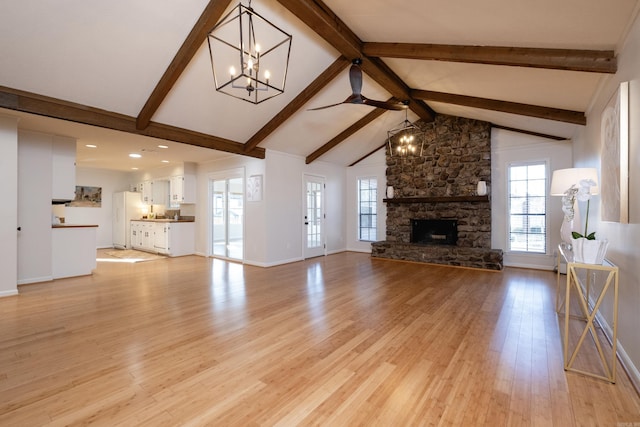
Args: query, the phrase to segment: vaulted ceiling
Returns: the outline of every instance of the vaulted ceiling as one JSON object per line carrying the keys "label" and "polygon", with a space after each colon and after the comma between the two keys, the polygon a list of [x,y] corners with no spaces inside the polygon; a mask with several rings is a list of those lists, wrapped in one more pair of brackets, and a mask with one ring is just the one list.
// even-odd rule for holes
{"label": "vaulted ceiling", "polygon": [[[214,91],[206,34],[235,3],[228,0],[136,0],[43,2],[36,0],[11,0],[0,3],[0,112],[21,116],[20,128],[78,137],[78,166],[124,170],[159,167],[159,160],[200,162],[234,154],[263,158],[266,148],[304,157],[308,163],[319,160],[350,166],[385,144],[386,132],[404,120],[405,112],[384,110],[362,105],[343,105],[315,112],[308,109],[343,101],[351,92],[347,70],[352,60],[361,57],[364,74],[363,94],[378,101],[393,98],[409,102],[408,118],[430,120],[441,113],[488,121],[498,127],[560,139],[571,138],[577,127],[585,125],[590,103],[604,81],[617,71],[616,52],[638,12],[638,0],[542,0],[535,2],[504,0],[460,0],[452,2],[415,0],[252,0],[253,9],[294,36],[285,93],[256,106]],[[143,151],[143,160],[133,160],[125,156],[132,151]],[[169,140],[169,149],[158,149],[159,139]]]}

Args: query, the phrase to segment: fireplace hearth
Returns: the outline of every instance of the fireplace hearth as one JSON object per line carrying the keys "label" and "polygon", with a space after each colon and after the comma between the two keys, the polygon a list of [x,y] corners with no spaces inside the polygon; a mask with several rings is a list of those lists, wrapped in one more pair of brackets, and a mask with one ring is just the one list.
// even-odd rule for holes
{"label": "fireplace hearth", "polygon": [[410,242],[420,244],[443,245],[456,245],[458,236],[457,223],[457,219],[411,219],[411,229]]}

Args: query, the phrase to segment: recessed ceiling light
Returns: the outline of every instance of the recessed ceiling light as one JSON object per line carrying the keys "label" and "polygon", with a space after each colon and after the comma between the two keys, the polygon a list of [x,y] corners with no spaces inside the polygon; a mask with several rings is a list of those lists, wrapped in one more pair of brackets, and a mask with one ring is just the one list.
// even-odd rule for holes
{"label": "recessed ceiling light", "polygon": [[169,161],[167,160],[163,160],[160,162],[165,163],[169,163]]}
{"label": "recessed ceiling light", "polygon": [[130,152],[129,157],[134,158],[141,158],[142,156],[140,154],[136,153],[131,153]]}
{"label": "recessed ceiling light", "polygon": [[164,149],[169,148],[168,146],[164,145],[158,145],[158,148],[162,148]]}
{"label": "recessed ceiling light", "polygon": [[138,170],[140,168],[136,167],[133,167],[130,169],[134,170]]}
{"label": "recessed ceiling light", "polygon": [[97,148],[97,145],[91,144],[86,144],[85,146],[89,148]]}

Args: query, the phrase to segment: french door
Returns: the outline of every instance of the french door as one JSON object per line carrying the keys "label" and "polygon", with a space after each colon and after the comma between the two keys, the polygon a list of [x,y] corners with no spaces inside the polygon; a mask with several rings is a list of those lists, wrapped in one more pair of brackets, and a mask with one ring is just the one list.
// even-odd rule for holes
{"label": "french door", "polygon": [[325,255],[325,179],[321,177],[309,175],[304,175],[305,194],[304,201],[304,226],[305,246],[304,257],[308,258]]}
{"label": "french door", "polygon": [[244,206],[244,180],[242,171],[236,171],[223,177],[210,179],[210,191],[211,215],[210,219],[211,229],[210,247],[213,256],[236,260],[243,260]]}

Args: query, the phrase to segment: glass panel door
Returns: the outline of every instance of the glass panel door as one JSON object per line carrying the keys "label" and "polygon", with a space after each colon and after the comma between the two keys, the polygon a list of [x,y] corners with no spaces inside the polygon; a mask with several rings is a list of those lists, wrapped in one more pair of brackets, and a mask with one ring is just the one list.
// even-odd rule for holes
{"label": "glass panel door", "polygon": [[305,216],[304,221],[306,241],[305,250],[305,258],[307,258],[324,255],[325,251],[324,211],[324,178],[311,176],[305,176],[305,187],[306,191],[305,198]]}
{"label": "glass panel door", "polygon": [[244,210],[244,194],[243,190],[244,186],[242,177],[219,179],[211,180],[212,214],[212,252],[214,256],[238,260],[243,260],[243,232]]}

